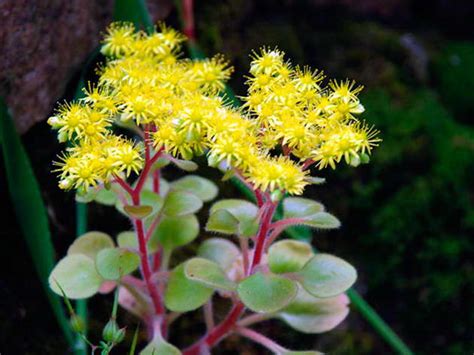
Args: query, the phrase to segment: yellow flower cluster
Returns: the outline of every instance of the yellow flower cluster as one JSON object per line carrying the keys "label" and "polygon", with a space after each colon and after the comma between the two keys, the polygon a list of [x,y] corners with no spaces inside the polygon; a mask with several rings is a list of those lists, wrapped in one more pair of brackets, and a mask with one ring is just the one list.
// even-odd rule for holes
{"label": "yellow flower cluster", "polygon": [[322,87],[323,76],[322,72],[314,71],[307,67],[301,68],[297,66],[293,68],[290,62],[284,60],[284,52],[262,48],[259,53],[254,53],[250,71],[251,75],[248,80],[248,94],[244,99],[251,117],[257,121],[267,149],[273,149],[281,145],[284,151],[288,152],[302,162],[315,161],[320,169],[330,165],[334,169],[336,164],[344,157],[348,164],[352,158],[358,159],[360,154],[370,153],[373,146],[380,142],[376,136],[378,132],[357,120],[355,116],[365,111],[356,95],[362,90],[362,86],[355,87],[355,81],[330,81],[328,87]]}
{"label": "yellow flower cluster", "polygon": [[310,180],[306,168],[313,161],[321,168],[332,167],[344,157],[347,163],[361,154],[369,153],[379,140],[376,132],[357,120],[355,116],[364,110],[356,95],[362,89],[351,82],[330,82],[327,88],[321,86],[323,74],[306,68],[293,67],[285,61],[283,52],[264,48],[258,53],[254,53],[248,81],[249,88],[243,108],[239,110],[231,108],[220,94],[233,69],[220,55],[210,59],[195,61],[179,58],[180,44],[184,39],[179,33],[164,26],[150,34],[138,31],[130,24],[113,24],[108,28],[101,51],[108,58],[106,64],[98,69],[99,79],[96,87],[89,87],[82,101],[61,106],[49,122],[56,129],[60,140],[74,142],[57,164],[62,188],[86,188],[109,180],[121,173],[139,172],[143,164],[142,149],[126,138],[114,136],[109,128],[116,119],[148,131],[155,149],[163,149],[173,156],[189,159],[196,155],[207,154],[209,164],[234,169],[257,188],[266,191],[280,190],[293,194],[301,194]]}

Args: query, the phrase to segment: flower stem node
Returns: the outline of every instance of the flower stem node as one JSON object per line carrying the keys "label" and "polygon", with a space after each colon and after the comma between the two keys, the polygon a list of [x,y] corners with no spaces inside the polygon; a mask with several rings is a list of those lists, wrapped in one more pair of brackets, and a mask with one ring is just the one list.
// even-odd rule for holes
{"label": "flower stem node", "polygon": [[117,323],[114,319],[110,319],[104,328],[103,331],[102,335],[104,340],[109,343],[117,344],[123,341],[123,340],[125,336],[125,328],[119,328]]}

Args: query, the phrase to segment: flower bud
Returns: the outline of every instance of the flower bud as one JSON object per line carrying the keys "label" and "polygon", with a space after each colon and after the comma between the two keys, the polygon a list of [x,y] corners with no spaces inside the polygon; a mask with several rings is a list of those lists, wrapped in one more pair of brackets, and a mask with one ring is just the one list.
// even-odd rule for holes
{"label": "flower bud", "polygon": [[276,202],[280,201],[283,197],[283,195],[281,191],[277,189],[271,193],[271,200],[272,202]]}
{"label": "flower bud", "polygon": [[351,156],[350,161],[350,163],[349,164],[354,167],[358,167],[361,163],[361,160],[359,156]]}
{"label": "flower bud", "polygon": [[74,332],[81,333],[85,331],[85,323],[83,319],[79,316],[75,314],[73,314],[70,319],[70,325]]}
{"label": "flower bud", "polygon": [[121,342],[124,338],[125,334],[125,329],[123,328],[119,328],[115,320],[111,318],[104,328],[103,331],[102,335],[104,340],[108,342],[116,344]]}

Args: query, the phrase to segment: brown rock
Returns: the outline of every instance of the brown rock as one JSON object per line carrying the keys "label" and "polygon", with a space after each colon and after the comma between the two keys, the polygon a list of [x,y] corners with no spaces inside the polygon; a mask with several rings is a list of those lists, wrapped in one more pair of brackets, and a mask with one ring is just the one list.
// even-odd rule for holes
{"label": "brown rock", "polygon": [[[44,120],[51,111],[56,100],[61,97],[70,78],[80,67],[90,52],[99,42],[100,34],[111,20],[113,9],[113,0],[99,0],[95,1],[85,0],[1,0],[0,8],[0,95],[4,97],[12,113],[18,132],[23,133],[35,123]],[[150,9],[154,15],[154,20],[165,17],[171,9],[170,1],[158,1],[158,5],[154,4]]]}

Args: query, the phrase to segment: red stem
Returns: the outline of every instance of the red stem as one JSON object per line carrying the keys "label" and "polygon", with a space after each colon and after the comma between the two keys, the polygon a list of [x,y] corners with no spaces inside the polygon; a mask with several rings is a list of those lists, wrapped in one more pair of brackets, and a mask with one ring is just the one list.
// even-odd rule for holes
{"label": "red stem", "polygon": [[204,347],[210,348],[215,345],[231,331],[235,326],[237,321],[242,314],[245,308],[243,304],[239,302],[232,309],[225,319],[218,325],[211,330],[203,339],[182,352],[183,355],[201,355],[201,349],[204,345]]}
{"label": "red stem", "polygon": [[140,255],[141,261],[141,271],[151,297],[155,310],[156,314],[164,314],[164,309],[162,304],[160,295],[158,293],[156,286],[152,281],[152,272],[149,264],[147,246],[144,233],[143,225],[143,221],[140,219],[136,219],[135,224],[138,238]]}
{"label": "red stem", "polygon": [[255,250],[252,263],[249,269],[250,274],[255,267],[260,263],[262,256],[264,250],[265,242],[269,229],[273,215],[277,206],[276,203],[272,203],[264,213],[262,220],[262,222],[257,238]]}
{"label": "red stem", "polygon": [[[141,263],[141,272],[151,298],[155,309],[155,313],[159,315],[165,312],[160,295],[159,294],[156,286],[152,280],[152,272],[148,258],[147,241],[144,229],[143,221],[140,219],[134,219],[134,222],[138,240]],[[138,179],[138,183],[134,189],[132,189],[129,184],[117,176],[116,180],[119,184],[130,196],[132,200],[132,204],[136,206],[140,205],[140,194],[152,166],[154,162],[158,159],[161,154],[162,150],[159,150],[150,160],[149,155],[149,149],[148,144],[145,144],[146,148],[146,156],[145,165]]]}
{"label": "red stem", "polygon": [[156,152],[154,156],[150,159],[145,162],[145,165],[140,175],[136,186],[134,190],[133,191],[133,195],[139,195],[147,178],[152,167],[152,166],[161,155],[163,148],[162,148],[157,152]]}
{"label": "red stem", "polygon": [[182,4],[183,6],[183,16],[184,26],[183,31],[184,33],[188,38],[190,42],[195,42],[196,38],[195,33],[194,19],[193,10],[193,0],[183,0]]}

